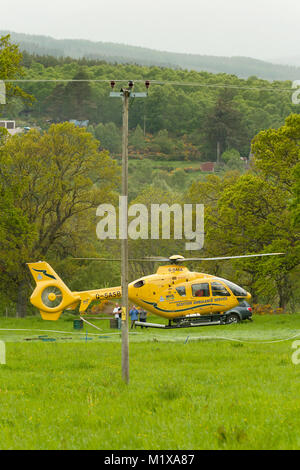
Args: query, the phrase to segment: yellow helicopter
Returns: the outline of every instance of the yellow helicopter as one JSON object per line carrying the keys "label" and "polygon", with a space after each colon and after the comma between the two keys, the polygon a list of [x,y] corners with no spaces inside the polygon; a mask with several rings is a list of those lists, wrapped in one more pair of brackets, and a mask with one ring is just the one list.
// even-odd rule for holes
{"label": "yellow helicopter", "polygon": [[[149,312],[169,320],[168,325],[147,323],[147,326],[166,328],[200,326],[207,324],[221,324],[227,322],[226,312],[239,304],[241,300],[251,300],[251,294],[239,286],[225,279],[208,274],[190,271],[183,263],[191,261],[218,260],[278,255],[284,253],[265,253],[248,255],[208,258],[185,258],[180,255],[174,255],[168,258],[161,257],[137,259],[132,261],[153,261],[165,264],[158,268],[155,274],[142,277],[128,284],[128,297],[131,302],[143,308]],[[79,305],[79,313],[83,315],[92,301],[102,301],[116,299],[122,297],[122,291],[120,286],[86,291],[71,292],[48,263],[42,261],[27,264],[36,283],[36,287],[30,298],[31,303],[40,310],[42,318],[46,320],[58,320],[64,310],[75,310]],[[88,258],[100,260],[102,258]]]}

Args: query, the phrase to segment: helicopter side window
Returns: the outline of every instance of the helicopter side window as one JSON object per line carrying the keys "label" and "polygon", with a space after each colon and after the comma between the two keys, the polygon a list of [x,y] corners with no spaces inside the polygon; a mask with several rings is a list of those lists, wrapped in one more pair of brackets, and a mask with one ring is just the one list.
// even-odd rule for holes
{"label": "helicopter side window", "polygon": [[181,296],[186,296],[186,291],[185,286],[178,286],[176,289],[177,293]]}
{"label": "helicopter side window", "polygon": [[193,284],[192,287],[192,295],[196,297],[209,297],[210,295],[209,284],[207,283],[201,283],[199,284]]}
{"label": "helicopter side window", "polygon": [[230,294],[225,287],[221,283],[217,282],[212,282],[211,285],[212,291],[212,295],[215,296],[230,296]]}
{"label": "helicopter side window", "polygon": [[135,289],[136,288],[139,288],[143,286],[145,283],[145,281],[144,280],[140,280],[138,281],[134,284]]}

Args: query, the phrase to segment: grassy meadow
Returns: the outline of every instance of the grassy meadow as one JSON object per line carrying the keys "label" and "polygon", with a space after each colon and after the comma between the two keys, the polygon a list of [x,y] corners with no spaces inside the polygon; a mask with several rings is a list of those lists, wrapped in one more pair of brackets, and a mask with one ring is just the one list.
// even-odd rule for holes
{"label": "grassy meadow", "polygon": [[172,330],[130,329],[130,382],[127,386],[121,379],[121,341],[119,331],[110,329],[108,320],[89,320],[104,330],[100,331],[86,326],[80,335],[73,327],[73,317],[64,316],[57,322],[44,322],[38,316],[24,319],[0,318],[0,339],[6,343],[6,364],[0,365],[0,449],[65,449],[144,450],[239,449],[300,449],[300,366],[292,363],[292,344],[300,333],[300,314],[293,315],[255,316],[253,323]]}

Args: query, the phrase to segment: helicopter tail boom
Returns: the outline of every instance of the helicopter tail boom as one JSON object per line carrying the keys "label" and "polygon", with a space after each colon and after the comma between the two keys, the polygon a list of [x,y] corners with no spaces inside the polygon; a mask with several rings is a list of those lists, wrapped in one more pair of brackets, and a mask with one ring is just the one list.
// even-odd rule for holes
{"label": "helicopter tail boom", "polygon": [[30,298],[31,303],[38,308],[43,319],[48,320],[57,320],[64,310],[74,310],[79,304],[79,313],[84,313],[92,301],[96,300],[101,302],[115,299],[121,297],[121,287],[113,287],[93,290],[74,292],[71,291],[48,263],[41,261],[34,263],[27,263],[30,271],[36,283],[36,287]]}

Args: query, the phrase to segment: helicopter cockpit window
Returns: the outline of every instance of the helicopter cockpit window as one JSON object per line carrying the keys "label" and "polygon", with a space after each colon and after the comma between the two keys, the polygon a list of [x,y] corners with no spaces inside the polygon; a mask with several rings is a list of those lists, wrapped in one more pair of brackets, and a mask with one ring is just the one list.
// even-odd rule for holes
{"label": "helicopter cockpit window", "polygon": [[192,295],[198,297],[208,297],[210,296],[209,285],[208,283],[200,283],[198,284],[193,284],[192,287]]}
{"label": "helicopter cockpit window", "polygon": [[230,294],[225,287],[221,283],[217,282],[212,282],[211,285],[212,291],[212,295],[215,296],[230,296]]}
{"label": "helicopter cockpit window", "polygon": [[141,281],[137,281],[134,285],[135,289],[136,288],[142,287],[145,283],[145,281],[143,280],[139,280]]}
{"label": "helicopter cockpit window", "polygon": [[181,296],[186,296],[186,291],[185,286],[178,286],[176,289],[177,293]]}
{"label": "helicopter cockpit window", "polygon": [[225,279],[221,279],[230,289],[235,296],[238,297],[245,297],[247,296],[247,292],[241,287],[237,285],[232,282]]}

